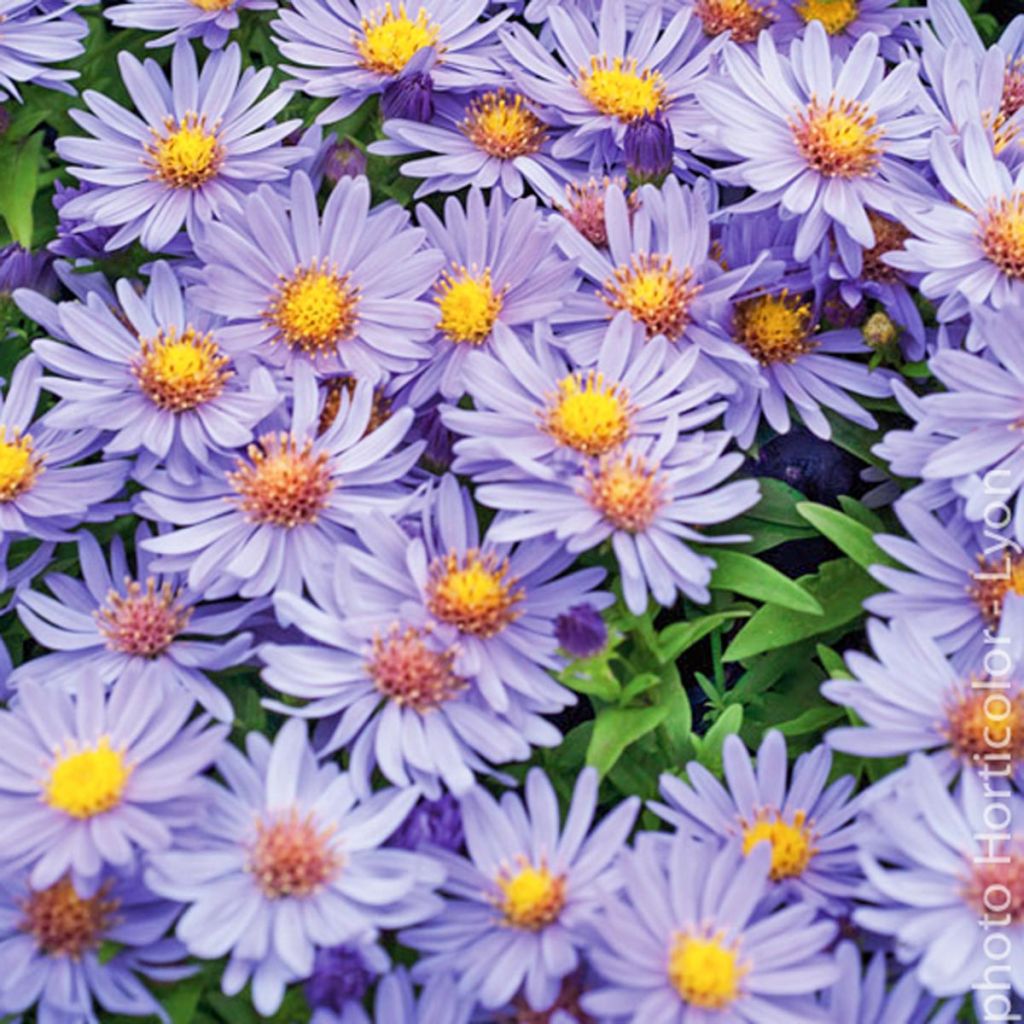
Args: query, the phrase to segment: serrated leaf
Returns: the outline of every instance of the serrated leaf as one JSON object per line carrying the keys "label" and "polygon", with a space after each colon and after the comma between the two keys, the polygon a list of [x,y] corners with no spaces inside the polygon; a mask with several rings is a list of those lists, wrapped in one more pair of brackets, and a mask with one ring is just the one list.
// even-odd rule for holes
{"label": "serrated leaf", "polygon": [[767,564],[749,555],[727,550],[716,550],[713,555],[716,565],[710,584],[711,588],[725,590],[773,604],[812,614],[822,614],[823,610],[819,602],[798,583]]}
{"label": "serrated leaf", "polygon": [[750,611],[742,608],[738,609],[734,608],[706,615],[684,622],[673,623],[665,628],[658,634],[655,653],[663,665],[675,661],[680,655],[718,627],[736,619],[749,617]]}
{"label": "serrated leaf", "polygon": [[865,569],[874,564],[894,565],[893,560],[875,543],[873,530],[842,512],[827,506],[810,502],[803,502],[797,505],[797,512],[846,555]]}
{"label": "serrated leaf", "polygon": [[722,747],[726,737],[732,733],[737,733],[742,725],[743,715],[743,705],[733,704],[725,709],[702,739],[698,754],[699,763],[719,775],[722,768]]}
{"label": "serrated leaf", "polygon": [[669,712],[668,706],[659,705],[641,708],[606,708],[601,710],[597,716],[587,753],[586,764],[596,767],[602,777],[615,765],[627,747],[655,729],[665,720]]}

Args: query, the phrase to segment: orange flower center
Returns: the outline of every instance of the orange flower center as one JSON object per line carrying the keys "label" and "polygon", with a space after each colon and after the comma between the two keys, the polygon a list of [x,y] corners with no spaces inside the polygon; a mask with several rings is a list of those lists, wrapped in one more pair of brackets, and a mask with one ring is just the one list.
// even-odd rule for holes
{"label": "orange flower center", "polygon": [[526,596],[516,577],[509,576],[508,559],[500,559],[494,554],[472,550],[461,556],[454,552],[434,560],[431,566],[427,590],[427,607],[439,619],[456,627],[462,632],[478,636],[489,637],[501,632],[519,616],[517,606]]}
{"label": "orange flower center", "polygon": [[408,706],[421,713],[434,709],[455,696],[467,686],[467,681],[454,672],[455,650],[450,648],[443,651],[435,650],[426,643],[427,631],[413,627],[401,628],[395,624],[383,637],[375,635],[367,668],[379,692],[385,697],[403,706]]}
{"label": "orange flower center", "polygon": [[145,588],[137,581],[125,580],[127,594],[123,596],[115,591],[111,591],[104,606],[95,613],[100,631],[107,639],[107,648],[131,655],[153,658],[165,651],[176,637],[186,628],[193,610],[180,599],[180,591],[173,590],[169,583],[164,583],[158,590],[153,576],[145,580]]}
{"label": "orange flower center", "polygon": [[342,856],[331,847],[332,829],[319,827],[311,814],[302,817],[296,809],[258,821],[256,838],[250,850],[247,867],[266,898],[272,900],[289,897],[303,898],[315,892],[336,877],[342,866]]}
{"label": "orange flower center", "polygon": [[798,150],[811,168],[828,178],[856,178],[869,176],[875,172],[880,161],[882,132],[877,126],[877,118],[859,101],[832,97],[825,106],[813,97],[807,107],[790,121],[790,128]]}
{"label": "orange flower center", "polygon": [[104,883],[93,897],[85,898],[79,896],[69,878],[64,878],[48,888],[32,892],[20,905],[22,916],[19,929],[31,935],[40,951],[49,957],[66,957],[76,961],[86,954],[99,948],[104,934],[113,923],[119,901],[109,897],[110,885]]}

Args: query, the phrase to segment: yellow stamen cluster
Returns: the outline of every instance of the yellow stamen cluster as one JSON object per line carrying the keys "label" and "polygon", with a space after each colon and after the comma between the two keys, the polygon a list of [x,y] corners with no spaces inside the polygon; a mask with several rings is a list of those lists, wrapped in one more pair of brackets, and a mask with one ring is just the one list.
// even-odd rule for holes
{"label": "yellow stamen cluster", "polygon": [[207,125],[205,115],[188,112],[180,121],[169,115],[164,119],[164,134],[153,131],[154,141],[146,146],[147,160],[155,178],[172,188],[198,189],[217,174],[224,160],[225,150],[218,140],[218,129],[216,125],[211,129]]}
{"label": "yellow stamen cluster", "polygon": [[847,29],[857,18],[859,14],[858,0],[801,0],[795,6],[795,10],[806,24],[815,20],[820,21],[829,35],[835,35]]}
{"label": "yellow stamen cluster", "polygon": [[792,816],[792,821],[786,821],[779,812],[758,814],[754,821],[743,828],[743,852],[748,855],[759,843],[768,842],[771,846],[770,878],[776,881],[784,879],[799,877],[804,873],[817,850],[814,845],[814,836],[807,824],[805,811],[797,811]]}
{"label": "yellow stamen cluster", "polygon": [[641,532],[649,527],[664,503],[664,484],[659,478],[656,465],[649,466],[643,458],[632,453],[621,455],[603,456],[595,467],[588,466],[585,470],[586,495],[591,505],[605,517],[615,528],[632,533]]}
{"label": "yellow stamen cluster", "polygon": [[630,403],[628,390],[622,384],[606,382],[603,374],[598,370],[575,371],[559,381],[557,392],[549,397],[548,404],[543,414],[543,429],[560,444],[590,456],[604,455],[618,447],[630,434],[633,409]]}
{"label": "yellow stamen cluster", "polygon": [[1015,280],[1024,280],[1024,192],[1016,191],[1010,196],[993,203],[980,217],[981,245],[985,256],[1005,275]]}
{"label": "yellow stamen cluster", "polygon": [[732,332],[734,339],[763,365],[794,362],[798,357],[813,350],[818,345],[813,336],[813,315],[810,305],[797,296],[792,296],[784,289],[777,294],[756,296],[737,303],[734,311]]}
{"label": "yellow stamen cluster", "polygon": [[526,858],[520,858],[515,870],[503,870],[497,879],[497,884],[501,893],[500,906],[505,923],[509,926],[529,931],[538,931],[556,921],[564,908],[566,899],[566,883],[564,877],[553,875],[545,864],[535,868]]}
{"label": "yellow stamen cluster", "polygon": [[414,17],[410,17],[405,2],[397,4],[397,10],[390,1],[361,20],[361,33],[354,33],[353,41],[363,67],[381,75],[395,75],[402,71],[416,53],[426,48],[437,45],[440,34],[440,27],[431,21],[426,10],[421,5]]}
{"label": "yellow stamen cluster", "polygon": [[50,806],[78,819],[90,818],[111,810],[120,804],[132,770],[122,751],[112,748],[109,737],[103,737],[91,746],[82,746],[69,742],[65,751],[56,755],[44,785],[44,798]]}
{"label": "yellow stamen cluster", "polygon": [[629,264],[618,267],[603,288],[602,297],[611,310],[627,310],[632,318],[645,326],[648,338],[662,333],[669,341],[679,340],[690,321],[690,309],[703,287],[694,281],[694,271],[689,267],[676,269],[670,256],[643,253],[634,256]]}
{"label": "yellow stamen cluster", "polygon": [[883,150],[881,144],[883,133],[877,126],[877,118],[862,102],[833,96],[824,106],[815,98],[811,99],[806,109],[790,120],[790,128],[798,150],[809,166],[825,177],[850,179],[869,176],[876,171]]}
{"label": "yellow stamen cluster", "polygon": [[427,605],[432,614],[440,620],[458,628],[461,632],[484,637],[494,636],[504,629],[520,615],[516,607],[523,599],[525,594],[516,577],[509,575],[509,562],[493,554],[471,549],[462,556],[453,551],[434,560],[431,566],[427,590]]}
{"label": "yellow stamen cluster", "polygon": [[459,127],[475,146],[491,156],[507,160],[537,152],[545,140],[547,127],[529,107],[521,94],[508,92],[502,88],[495,91],[486,93],[471,102]]}
{"label": "yellow stamen cluster", "polygon": [[37,478],[43,471],[43,457],[34,453],[32,435],[21,435],[17,429],[10,427],[10,438],[7,426],[0,426],[0,503],[6,503],[32,488]]}
{"label": "yellow stamen cluster", "polygon": [[1024,692],[1008,693],[1002,690],[980,688],[953,694],[947,704],[947,721],[941,727],[955,753],[972,766],[975,758],[983,759],[987,755],[997,753],[1013,765],[1024,764]]}
{"label": "yellow stamen cluster", "polygon": [[763,2],[756,0],[696,0],[694,9],[702,24],[705,33],[712,37],[728,32],[735,43],[746,44],[755,41],[761,32],[770,26],[775,19],[772,9],[773,1]]}
{"label": "yellow stamen cluster", "polygon": [[658,70],[640,69],[635,58],[625,59],[621,57],[610,59],[605,55],[591,56],[589,69],[581,68],[574,83],[581,94],[601,113],[627,124],[645,115],[653,115],[667,106],[667,96],[664,81]]}
{"label": "yellow stamen cluster", "polygon": [[727,942],[722,934],[679,933],[675,938],[669,954],[668,975],[671,983],[682,1000],[694,1007],[706,1010],[723,1010],[739,998],[742,979],[747,969],[741,961],[738,949]]}
{"label": "yellow stamen cluster", "polygon": [[338,345],[354,336],[358,318],[359,290],[351,284],[349,274],[342,275],[325,260],[311,262],[308,266],[297,266],[290,275],[282,275],[266,310],[263,314],[265,320],[278,329],[280,339],[293,349],[299,349],[310,357],[328,356],[334,353]]}
{"label": "yellow stamen cluster", "polygon": [[132,372],[144,394],[159,408],[174,412],[189,411],[218,397],[233,374],[229,359],[221,354],[210,333],[200,334],[189,326],[179,335],[176,328],[172,327],[152,338],[140,341],[140,354],[132,365]]}
{"label": "yellow stamen cluster", "polygon": [[504,290],[496,290],[493,285],[490,268],[485,269],[482,273],[460,266],[453,266],[452,270],[444,272],[436,287],[435,301],[439,308],[440,316],[437,326],[439,331],[455,344],[464,343],[476,346],[483,344],[489,336],[501,312],[504,302]]}

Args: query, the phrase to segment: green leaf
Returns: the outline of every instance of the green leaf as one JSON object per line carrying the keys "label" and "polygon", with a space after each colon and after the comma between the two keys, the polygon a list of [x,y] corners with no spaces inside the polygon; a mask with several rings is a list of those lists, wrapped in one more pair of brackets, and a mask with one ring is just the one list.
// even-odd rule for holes
{"label": "green leaf", "polygon": [[606,708],[601,710],[597,716],[587,753],[586,763],[595,767],[603,777],[615,765],[627,747],[658,727],[668,717],[669,709],[666,705],[638,708]]}
{"label": "green leaf", "polygon": [[575,692],[596,697],[605,702],[611,703],[619,700],[621,686],[611,667],[607,653],[603,653],[592,658],[574,660],[559,673],[559,680],[566,686]]}
{"label": "green leaf", "polygon": [[849,672],[841,655],[825,644],[817,644],[816,651],[818,658],[831,679],[853,678]]}
{"label": "green leaf", "polygon": [[773,604],[812,614],[822,614],[823,610],[819,602],[799,584],[772,567],[749,555],[727,550],[716,550],[713,556],[716,562],[710,585],[713,589],[725,590]]}
{"label": "green leaf", "polygon": [[732,620],[749,617],[751,613],[748,609],[732,608],[683,622],[674,623],[668,626],[658,634],[655,652],[661,664],[673,662],[684,652],[715,629]]}
{"label": "green leaf", "polygon": [[847,495],[842,495],[837,499],[843,511],[849,516],[867,527],[875,533],[886,531],[886,525],[878,514],[857,500]]}
{"label": "green leaf", "polygon": [[790,721],[776,724],[776,728],[786,736],[798,736],[819,731],[835,722],[845,718],[845,709],[840,706],[820,706],[808,709]]}
{"label": "green leaf", "polygon": [[761,496],[760,501],[745,514],[749,517],[778,524],[798,527],[803,525],[799,516],[795,511],[796,503],[804,500],[804,495],[792,487],[779,480],[769,477],[757,478]]}
{"label": "green leaf", "polygon": [[842,512],[827,506],[810,502],[802,502],[796,506],[799,513],[844,553],[860,566],[866,568],[876,564],[891,565],[895,564],[875,542],[873,530]]}
{"label": "green leaf", "polygon": [[172,1024],[192,1024],[202,995],[208,980],[200,974],[175,983],[166,994],[161,995],[160,1002],[170,1017]]}
{"label": "green leaf", "polygon": [[743,706],[738,704],[732,704],[724,710],[701,740],[698,752],[698,759],[701,764],[717,774],[722,771],[722,747],[727,736],[738,732],[742,724],[743,716]]}
{"label": "green leaf", "polygon": [[626,706],[632,703],[639,696],[660,683],[660,677],[654,672],[644,672],[635,676],[623,687],[619,700],[620,706]]}
{"label": "green leaf", "polygon": [[0,158],[0,180],[5,181],[0,191],[0,211],[14,241],[26,248],[31,248],[33,235],[33,204],[38,186],[39,168],[44,139],[43,132],[35,132],[19,145],[3,152]]}
{"label": "green leaf", "polygon": [[677,764],[683,764],[692,755],[692,710],[689,697],[681,682],[678,670],[672,662],[663,668],[660,688],[658,694],[658,706],[667,708],[667,715],[660,727],[672,757]]}

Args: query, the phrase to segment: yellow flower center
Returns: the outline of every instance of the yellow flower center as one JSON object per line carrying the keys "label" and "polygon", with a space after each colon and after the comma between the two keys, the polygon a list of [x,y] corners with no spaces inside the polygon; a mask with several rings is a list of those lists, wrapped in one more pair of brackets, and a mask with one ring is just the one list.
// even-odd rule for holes
{"label": "yellow flower center", "polygon": [[618,383],[606,383],[603,374],[594,370],[573,372],[559,382],[557,393],[550,397],[548,406],[544,413],[543,429],[562,445],[591,456],[603,455],[613,450],[629,436],[632,410],[627,389]]}
{"label": "yellow flower center", "polygon": [[982,249],[986,257],[1005,275],[1016,280],[1024,280],[1024,192],[1016,191],[1011,196],[993,203],[980,217]]}
{"label": "yellow flower center", "polygon": [[488,338],[502,310],[504,301],[504,291],[495,291],[488,268],[481,275],[464,267],[454,266],[452,272],[444,272],[436,287],[435,301],[439,307],[440,317],[437,327],[451,342],[481,345]]}
{"label": "yellow flower center", "polygon": [[565,904],[566,896],[566,883],[564,877],[552,875],[546,865],[536,868],[524,858],[520,858],[518,869],[514,871],[503,871],[496,881],[501,893],[500,907],[507,925],[530,931],[538,931],[557,920]]}
{"label": "yellow flower center", "polygon": [[527,107],[524,97],[517,93],[510,94],[503,88],[493,92],[489,92],[471,102],[467,109],[465,118],[460,124],[460,129],[478,148],[490,155],[502,159],[511,159],[536,152],[545,140],[546,125]]}
{"label": "yellow flower center", "polygon": [[761,3],[756,0],[696,0],[695,11],[700,19],[706,34],[713,37],[729,31],[734,42],[741,44],[753,42],[764,29],[768,28],[775,19],[771,11],[772,2]]}
{"label": "yellow flower center", "polygon": [[145,147],[155,178],[174,188],[197,189],[216,175],[223,161],[225,153],[218,140],[216,126],[212,131],[207,127],[205,117],[189,112],[180,122],[170,115],[164,119],[164,133],[161,137],[153,130],[154,141]]}
{"label": "yellow flower center", "polygon": [[877,168],[882,150],[880,143],[883,133],[877,126],[877,118],[859,101],[833,97],[824,106],[813,97],[805,110],[790,120],[790,127],[798,150],[810,167],[826,177],[856,178],[870,176]]}
{"label": "yellow flower center", "polygon": [[810,305],[803,302],[799,296],[791,296],[786,288],[776,295],[761,295],[736,303],[733,319],[733,338],[763,365],[794,362],[798,357],[813,350],[817,345],[812,336],[812,311]]}
{"label": "yellow flower center", "polygon": [[132,769],[126,762],[123,752],[111,748],[109,737],[102,737],[95,746],[78,749],[76,744],[69,743],[66,753],[58,753],[51,767],[44,789],[46,803],[78,819],[90,818],[119,806]]}
{"label": "yellow flower center", "polygon": [[210,333],[200,334],[190,326],[179,336],[175,328],[171,327],[165,331],[160,331],[154,339],[140,341],[140,354],[132,366],[132,372],[144,394],[159,408],[175,412],[188,411],[218,397],[233,373],[229,366],[229,359],[221,354]]}
{"label": "yellow flower center", "polygon": [[455,626],[462,632],[487,637],[499,633],[518,617],[516,606],[525,597],[516,577],[510,577],[508,559],[500,560],[493,554],[472,550],[461,556],[454,552],[434,560],[431,566],[427,590],[427,605],[430,612],[442,621]]}
{"label": "yellow flower center", "polygon": [[639,70],[636,59],[617,57],[611,60],[605,55],[590,57],[590,69],[581,68],[574,83],[581,94],[601,113],[627,124],[645,115],[653,115],[668,105],[664,82],[659,72],[647,69]]}
{"label": "yellow flower center", "polygon": [[1010,554],[1007,561],[989,561],[979,555],[979,570],[971,575],[971,581],[968,586],[968,593],[977,605],[987,625],[992,629],[997,629],[1000,623],[1004,599],[1010,592],[1024,597],[1024,557]]}
{"label": "yellow flower center", "polygon": [[648,466],[643,458],[630,453],[620,456],[602,456],[596,469],[589,467],[584,471],[589,503],[604,516],[615,528],[632,533],[640,532],[648,528],[664,503],[664,486],[657,474],[657,466]]}
{"label": "yellow flower center", "polygon": [[943,730],[956,754],[973,767],[975,758],[983,759],[985,755],[997,753],[1002,757],[1006,757],[1012,765],[1024,764],[1024,692],[1009,693],[998,689],[978,689],[956,693],[947,703],[947,720]]}
{"label": "yellow flower center", "polygon": [[706,936],[682,933],[676,937],[669,954],[668,972],[669,980],[683,1001],[697,1008],[709,1010],[725,1009],[736,1000],[740,993],[740,983],[747,968],[741,963],[737,948],[726,944],[721,934]]}
{"label": "yellow flower center", "polygon": [[820,21],[829,35],[835,35],[843,31],[855,21],[859,13],[858,0],[802,0],[794,6],[796,11],[806,24],[814,20]]}
{"label": "yellow flower center", "polygon": [[209,12],[221,11],[226,10],[233,6],[235,0],[189,0],[192,5],[204,11]]}
{"label": "yellow flower center", "polygon": [[395,75],[402,71],[415,54],[426,47],[436,46],[440,33],[440,27],[431,22],[425,9],[421,6],[413,19],[408,15],[405,3],[399,3],[396,12],[391,2],[385,4],[383,10],[378,9],[361,20],[361,35],[355,34],[354,41],[362,66],[380,75]]}
{"label": "yellow flower center", "polygon": [[66,957],[77,961],[85,954],[98,948],[106,931],[112,923],[120,901],[108,897],[110,886],[107,882],[91,897],[85,898],[78,895],[70,879],[66,877],[46,889],[32,892],[20,905],[23,916],[18,929],[31,935],[37,947],[44,955],[52,957]]}
{"label": "yellow flower center", "polygon": [[18,430],[12,428],[10,440],[7,436],[8,427],[0,426],[0,503],[8,502],[30,489],[43,469],[42,465],[43,457],[34,454],[31,434],[22,436]]}
{"label": "yellow flower center", "polygon": [[238,503],[252,522],[290,528],[316,522],[334,486],[330,475],[327,452],[313,453],[313,442],[307,439],[301,446],[290,434],[265,434],[257,444],[250,444],[247,450],[248,462],[238,458],[235,471],[228,473],[228,480],[239,496]]}
{"label": "yellow flower center", "polygon": [[287,897],[303,898],[317,891],[336,876],[342,866],[342,858],[331,846],[332,829],[319,827],[312,814],[301,816],[293,809],[257,823],[255,840],[250,850],[246,867],[267,899],[274,900]]}
{"label": "yellow flower center", "polygon": [[298,349],[313,358],[332,354],[340,343],[353,337],[358,320],[357,309],[359,302],[358,289],[350,284],[350,275],[341,275],[325,261],[314,261],[305,267],[297,266],[290,276],[282,276],[263,318],[278,329],[280,338],[292,349]]}
{"label": "yellow flower center", "polygon": [[426,630],[410,627],[403,629],[396,624],[383,636],[374,636],[367,670],[378,691],[386,698],[404,706],[408,706],[421,713],[436,708],[465,689],[468,682],[454,672],[455,649],[435,650],[425,642]]}
{"label": "yellow flower center", "polygon": [[806,824],[806,813],[798,810],[793,816],[792,822],[786,822],[779,813],[759,815],[754,822],[743,829],[743,852],[748,855],[760,842],[769,842],[772,847],[770,877],[775,881],[802,876],[815,852],[812,833]]}
{"label": "yellow flower center", "polygon": [[671,257],[654,254],[635,255],[630,264],[618,267],[604,286],[602,296],[606,304],[614,310],[627,310],[635,321],[645,326],[648,338],[662,333],[669,341],[675,341],[682,335],[690,321],[690,308],[703,287],[698,283],[693,283],[694,272],[688,267],[678,271],[674,266]]}

